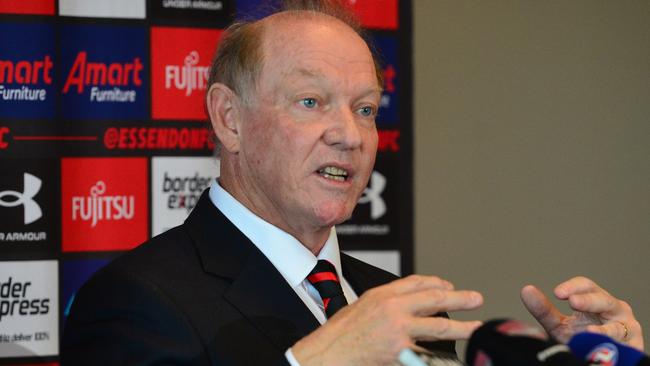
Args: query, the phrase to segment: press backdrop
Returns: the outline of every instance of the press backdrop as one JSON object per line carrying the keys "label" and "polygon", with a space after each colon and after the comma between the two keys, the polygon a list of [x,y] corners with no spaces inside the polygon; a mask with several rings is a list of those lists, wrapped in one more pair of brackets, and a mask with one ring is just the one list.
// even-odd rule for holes
{"label": "press backdrop", "polygon": [[[203,103],[209,64],[224,27],[236,17],[256,18],[267,13],[269,3],[260,8],[259,1],[173,0],[146,1],[142,0],[0,0],[0,287],[0,364],[57,364],[60,336],[75,293],[88,277],[117,256],[183,221],[201,193],[218,174],[219,163],[212,155],[213,143],[207,130]],[[351,220],[337,227],[343,249],[396,273],[407,273],[413,270],[411,100],[411,66],[410,2],[395,0],[349,0],[349,4],[368,30],[381,58],[385,82],[377,124],[380,138],[377,166]]]}

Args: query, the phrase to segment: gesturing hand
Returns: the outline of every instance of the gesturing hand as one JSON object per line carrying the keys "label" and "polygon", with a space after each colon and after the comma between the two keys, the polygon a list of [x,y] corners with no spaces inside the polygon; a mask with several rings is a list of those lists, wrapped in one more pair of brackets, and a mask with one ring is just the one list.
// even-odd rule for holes
{"label": "gesturing hand", "polygon": [[292,348],[292,352],[301,365],[390,365],[394,363],[400,351],[405,348],[417,349],[415,342],[419,340],[429,341],[466,339],[481,323],[477,321],[456,321],[440,317],[430,317],[438,312],[474,309],[481,305],[483,300],[479,293],[472,291],[456,291],[451,283],[436,277],[428,276],[409,276],[379,287],[369,290],[354,303],[343,308],[323,325],[306,337],[297,342]]}
{"label": "gesturing hand", "polygon": [[632,309],[627,303],[614,297],[591,280],[585,277],[575,277],[558,285],[554,290],[554,294],[558,299],[568,301],[569,306],[575,311],[570,315],[566,315],[560,312],[540,290],[531,285],[525,286],[521,292],[522,301],[530,313],[535,317],[548,333],[559,341],[566,343],[575,333],[586,331],[604,334],[614,339],[628,344],[640,350],[644,348],[643,336],[641,326],[634,316]]}

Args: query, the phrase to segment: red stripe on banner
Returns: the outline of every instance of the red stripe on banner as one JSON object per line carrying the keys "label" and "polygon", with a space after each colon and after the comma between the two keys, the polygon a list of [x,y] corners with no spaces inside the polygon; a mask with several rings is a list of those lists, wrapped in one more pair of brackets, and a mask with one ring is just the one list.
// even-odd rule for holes
{"label": "red stripe on banner", "polygon": [[54,15],[55,6],[54,5],[54,0],[0,0],[0,13],[25,14],[31,14]]}
{"label": "red stripe on banner", "polygon": [[315,283],[328,280],[334,281],[338,282],[338,279],[334,273],[330,272],[320,272],[309,276],[308,279],[311,283]]}
{"label": "red stripe on banner", "polygon": [[94,141],[98,140],[98,136],[13,136],[13,140],[24,141]]}

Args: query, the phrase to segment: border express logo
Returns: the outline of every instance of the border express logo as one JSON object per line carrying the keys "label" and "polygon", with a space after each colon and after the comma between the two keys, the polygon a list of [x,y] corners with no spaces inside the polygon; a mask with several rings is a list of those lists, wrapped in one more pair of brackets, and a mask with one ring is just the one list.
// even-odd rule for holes
{"label": "border express logo", "polygon": [[104,26],[63,24],[61,28],[61,101],[63,117],[71,119],[143,119],[148,117],[147,109],[148,72],[145,68],[148,63],[146,52],[146,28],[134,26]]}
{"label": "border express logo", "polygon": [[58,354],[58,262],[53,260],[47,261],[28,261],[0,262],[0,357],[52,356]]}
{"label": "border express logo", "polygon": [[63,158],[62,163],[62,251],[102,251],[131,249],[146,240],[148,235],[148,219],[147,162],[146,158]]}
{"label": "border express logo", "polygon": [[169,229],[182,223],[194,207],[203,191],[209,187],[214,179],[219,176],[219,161],[212,157],[153,157],[152,162],[152,234],[157,235]]}
{"label": "border express logo", "polygon": [[204,120],[207,118],[204,108],[204,100],[208,79],[208,69],[222,31],[218,30],[178,28],[152,27],[151,32],[152,83],[152,118],[158,119]]}
{"label": "border express logo", "polygon": [[380,124],[388,124],[393,125],[399,122],[398,112],[399,113],[398,101],[399,87],[399,74],[397,66],[397,43],[395,38],[391,36],[374,36],[374,43],[378,51],[381,63],[384,82],[383,91],[380,102],[380,107],[378,112],[377,121]]}
{"label": "border express logo", "polygon": [[55,89],[53,84],[54,74],[54,32],[52,24],[28,24],[0,23],[0,67],[0,117],[19,118],[29,119],[50,118],[54,117],[54,97]]}

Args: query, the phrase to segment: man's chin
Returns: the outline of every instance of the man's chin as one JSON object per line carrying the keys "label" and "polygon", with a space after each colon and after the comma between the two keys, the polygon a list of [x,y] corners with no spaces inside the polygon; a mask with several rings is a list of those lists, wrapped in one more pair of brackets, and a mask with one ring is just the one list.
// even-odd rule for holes
{"label": "man's chin", "polygon": [[330,207],[318,209],[315,212],[321,227],[331,227],[342,223],[348,220],[352,215],[353,208],[350,208],[345,205],[341,207],[332,207],[331,205],[327,205]]}

